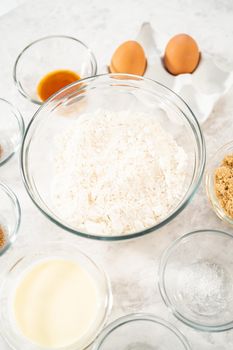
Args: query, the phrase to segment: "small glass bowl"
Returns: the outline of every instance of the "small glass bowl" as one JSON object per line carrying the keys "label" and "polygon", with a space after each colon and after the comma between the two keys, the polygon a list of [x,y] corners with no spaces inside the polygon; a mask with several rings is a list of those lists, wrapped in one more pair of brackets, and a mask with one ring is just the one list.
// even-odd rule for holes
{"label": "small glass bowl", "polygon": [[91,328],[83,337],[73,344],[64,347],[52,348],[54,350],[71,350],[84,349],[90,345],[104,326],[111,309],[112,303],[112,294],[109,279],[103,270],[89,257],[80,251],[78,245],[74,244],[69,244],[63,241],[53,241],[48,243],[40,244],[35,248],[26,246],[22,247],[11,263],[10,267],[3,278],[0,294],[1,313],[0,314],[0,333],[7,343],[15,350],[27,349],[34,350],[46,350],[47,348],[38,345],[32,342],[27,338],[22,335],[16,323],[12,305],[14,297],[14,292],[23,274],[35,264],[51,258],[72,260],[76,262],[92,276],[99,293],[99,305],[98,303],[99,313],[97,319]]}
{"label": "small glass bowl", "polygon": [[69,70],[77,73],[82,78],[84,78],[96,75],[97,71],[97,62],[92,52],[84,43],[77,39],[72,37],[61,35],[54,35],[41,38],[33,42],[23,49],[17,58],[14,67],[13,77],[16,85],[20,93],[25,97],[32,102],[40,105],[43,104],[37,93],[37,87],[39,82],[44,76],[53,71],[62,69]]}
{"label": "small glass bowl", "polygon": [[21,218],[21,211],[20,207],[19,202],[15,194],[10,190],[8,186],[0,182],[0,228],[4,235],[2,246],[0,246],[0,256],[2,256],[11,245],[12,245],[16,238],[20,226]]}
{"label": "small glass bowl", "polygon": [[19,111],[9,102],[4,99],[0,98],[0,166],[6,163],[17,151],[21,145],[22,140],[24,133],[24,122],[22,117]]}
{"label": "small glass bowl", "polygon": [[233,154],[233,142],[229,142],[220,148],[210,160],[207,165],[206,171],[205,174],[205,182],[207,195],[211,205],[214,211],[219,218],[227,223],[231,225],[233,225],[233,219],[227,215],[227,214],[220,204],[218,199],[215,193],[214,185],[214,181],[215,171],[221,164],[223,160],[226,155]]}
{"label": "small glass bowl", "polygon": [[171,324],[151,314],[132,314],[120,318],[113,322],[105,328],[96,340],[93,346],[92,350],[113,350],[117,349],[124,350],[171,350],[190,350],[190,346],[184,336]]}
{"label": "small glass bowl", "polygon": [[233,244],[233,235],[224,232],[213,230],[202,230],[189,233],[178,239],[164,252],[161,259],[159,271],[159,287],[161,295],[165,303],[177,318],[189,326],[202,331],[213,332],[224,331],[233,328],[233,262],[232,258]]}

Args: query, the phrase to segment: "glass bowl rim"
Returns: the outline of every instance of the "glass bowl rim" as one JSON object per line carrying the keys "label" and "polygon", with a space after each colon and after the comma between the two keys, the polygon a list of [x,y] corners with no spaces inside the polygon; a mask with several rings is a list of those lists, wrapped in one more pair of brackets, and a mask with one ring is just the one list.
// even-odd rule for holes
{"label": "glass bowl rim", "polygon": [[205,179],[205,186],[207,197],[212,208],[214,212],[219,218],[230,226],[233,226],[233,218],[231,218],[227,215],[216,197],[214,189],[212,185],[212,180],[214,175],[212,167],[212,165],[215,161],[219,160],[219,165],[220,167],[220,163],[223,159],[219,158],[220,154],[225,150],[230,147],[232,147],[232,155],[233,153],[233,141],[229,141],[229,142],[223,145],[219,148],[217,150],[212,156],[207,163],[207,167],[206,168],[204,177]]}
{"label": "glass bowl rim", "polygon": [[193,236],[197,234],[210,233],[214,235],[225,236],[229,238],[233,239],[233,234],[219,230],[213,229],[200,229],[187,233],[176,239],[167,247],[160,257],[158,273],[158,286],[161,297],[163,301],[168,308],[177,319],[187,325],[196,330],[206,332],[213,332],[215,333],[224,331],[229,330],[233,328],[233,316],[232,321],[219,325],[206,325],[199,322],[192,321],[188,319],[188,318],[178,311],[176,307],[172,303],[167,293],[165,280],[166,268],[169,259],[172,254],[174,249],[185,239]]}
{"label": "glass bowl rim", "polygon": [[12,103],[7,100],[3,98],[0,98],[0,103],[2,103],[2,102],[7,105],[11,110],[11,115],[14,116],[14,117],[18,123],[18,127],[19,131],[20,139],[16,147],[12,151],[6,158],[4,157],[2,161],[0,159],[0,166],[1,166],[10,160],[18,150],[18,149],[21,145],[24,135],[25,130],[25,126],[23,118],[20,112],[17,107],[15,107]]}
{"label": "glass bowl rim", "polygon": [[16,239],[18,234],[19,229],[21,222],[21,208],[19,202],[19,201],[16,195],[6,184],[1,181],[0,182],[0,190],[2,190],[8,197],[11,201],[15,209],[16,213],[16,224],[14,228],[13,232],[10,233],[9,240],[8,240],[6,245],[1,249],[0,253],[0,257],[12,246]]}
{"label": "glass bowl rim", "polygon": [[111,333],[112,333],[117,329],[126,324],[137,321],[148,321],[153,323],[158,324],[172,332],[181,342],[184,347],[185,350],[191,350],[191,348],[188,341],[181,331],[169,322],[151,313],[132,313],[118,318],[106,326],[99,335],[94,342],[92,347],[91,350],[100,350],[103,343],[108,337]]}
{"label": "glass bowl rim", "polygon": [[[15,257],[8,262],[7,267],[4,272],[0,285],[2,290],[11,277],[11,274],[15,267],[16,267],[27,259],[32,258],[32,262],[31,264],[27,262],[27,267],[19,274],[23,274],[29,268],[34,265],[37,261],[40,262],[43,258],[38,260],[35,256],[35,252],[41,254],[46,260],[46,256],[49,255],[50,251],[53,251],[57,244],[62,248],[65,246],[66,250],[70,247],[72,251],[75,246],[75,255],[83,257],[95,268],[104,280],[107,301],[102,321],[101,322],[93,333],[88,342],[84,347],[83,350],[92,345],[101,332],[105,326],[112,309],[113,301],[112,287],[109,275],[107,273],[102,264],[98,263],[89,255],[80,249],[78,244],[73,242],[69,242],[62,240],[55,239],[40,243],[36,247],[36,249],[32,249],[33,245],[32,243],[28,244],[24,244],[23,246],[19,247],[19,251]],[[5,334],[1,328],[0,334],[10,347],[16,350],[20,349],[21,345],[16,348]],[[73,348],[78,345],[75,342],[69,345],[64,347],[54,347],[53,350],[64,350],[68,349]],[[32,343],[35,347],[35,349],[42,350],[46,350],[48,347],[43,347]],[[59,254],[55,251],[53,256],[59,256]],[[48,251],[43,251],[44,248],[48,249]],[[0,301],[2,297],[0,294]],[[96,279],[93,277],[94,281]],[[2,319],[0,321],[2,324]]]}
{"label": "glass bowl rim", "polygon": [[[206,161],[206,150],[204,137],[200,126],[195,116],[190,108],[181,97],[169,88],[157,81],[147,78],[131,74],[111,73],[106,73],[82,79],[67,86],[60,90],[49,98],[44,104],[40,106],[28,124],[24,137],[21,149],[20,162],[21,175],[28,194],[32,201],[45,216],[54,223],[63,229],[79,236],[95,240],[110,241],[122,241],[139,237],[150,233],[164,226],[178,215],[189,203],[196,192],[202,180]],[[37,118],[41,110],[55,99],[56,99],[59,94],[63,94],[72,87],[80,85],[80,91],[84,88],[82,82],[90,82],[99,79],[105,78],[106,77],[112,78],[117,77],[126,77],[133,80],[142,80],[159,86],[180,100],[190,112],[196,127],[195,132],[198,132],[198,141],[197,143],[200,147],[200,152],[201,156],[199,161],[198,172],[196,181],[189,186],[189,190],[187,192],[192,188],[188,197],[182,200],[182,201],[170,215],[157,224],[144,230],[123,235],[108,236],[106,235],[96,235],[89,233],[85,233],[71,227],[70,227],[53,216],[49,213],[37,203],[37,199],[30,187],[27,180],[27,170],[24,164],[24,159],[27,136],[30,129],[33,123]],[[189,121],[189,118],[184,114],[185,118]]]}
{"label": "glass bowl rim", "polygon": [[20,82],[20,79],[18,79],[18,63],[20,62],[21,58],[27,50],[36,44],[42,41],[49,39],[54,39],[58,38],[63,39],[67,39],[72,40],[80,45],[85,49],[86,49],[89,54],[90,58],[90,61],[93,67],[92,68],[93,70],[92,75],[95,76],[97,72],[97,61],[95,56],[92,50],[82,41],[72,36],[67,35],[63,35],[55,34],[54,35],[50,35],[39,38],[33,41],[23,48],[21,52],[18,55],[14,64],[13,71],[13,79],[16,86],[21,95],[33,103],[38,105],[41,106],[45,103],[42,101],[37,100],[33,98],[25,91]]}

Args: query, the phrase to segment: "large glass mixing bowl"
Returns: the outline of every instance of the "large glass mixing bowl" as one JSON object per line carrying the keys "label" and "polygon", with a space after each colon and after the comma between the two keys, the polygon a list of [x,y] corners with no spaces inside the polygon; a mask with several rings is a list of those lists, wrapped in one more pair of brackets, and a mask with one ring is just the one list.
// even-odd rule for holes
{"label": "large glass mixing bowl", "polygon": [[[120,240],[138,237],[158,229],[167,223],[181,212],[190,201],[197,189],[202,177],[205,163],[205,145],[202,133],[197,120],[188,106],[180,97],[160,83],[138,76],[118,74],[107,74],[81,80],[61,90],[55,94],[42,106],[38,110],[32,119],[27,129],[22,147],[21,160],[22,174],[26,188],[32,200],[41,211],[51,220],[66,230],[84,237],[103,240]],[[179,146],[183,148],[187,155],[187,161],[186,178],[182,188],[182,193],[172,209],[162,220],[151,227],[126,234],[105,234],[101,235],[90,232],[85,232],[65,221],[54,208],[51,196],[51,189],[53,185],[54,164],[52,155],[53,141],[66,127],[84,113],[94,113],[99,109],[113,112],[128,111],[128,113],[140,113],[154,116],[165,130],[171,134]]]}

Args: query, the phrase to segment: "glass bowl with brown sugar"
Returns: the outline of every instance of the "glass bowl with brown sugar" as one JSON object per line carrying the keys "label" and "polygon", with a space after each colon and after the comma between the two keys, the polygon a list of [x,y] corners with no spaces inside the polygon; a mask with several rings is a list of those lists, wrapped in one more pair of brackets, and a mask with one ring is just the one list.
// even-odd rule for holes
{"label": "glass bowl with brown sugar", "polygon": [[21,211],[19,202],[16,196],[12,190],[6,185],[0,182],[0,256],[4,254],[13,244],[17,236],[19,230],[21,219]]}
{"label": "glass bowl with brown sugar", "polygon": [[214,155],[210,160],[207,166],[205,180],[207,195],[213,209],[219,218],[229,224],[233,226],[233,140],[220,148]]}

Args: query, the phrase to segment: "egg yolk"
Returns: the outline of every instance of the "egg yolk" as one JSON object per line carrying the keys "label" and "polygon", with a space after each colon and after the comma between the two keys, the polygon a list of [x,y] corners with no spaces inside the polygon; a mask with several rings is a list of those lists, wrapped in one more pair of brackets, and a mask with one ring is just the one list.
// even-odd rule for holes
{"label": "egg yolk", "polygon": [[37,92],[39,97],[42,101],[46,101],[49,97],[62,88],[76,81],[81,79],[79,75],[76,73],[72,71],[68,70],[56,70],[49,73],[42,78],[39,83],[37,87]]}

